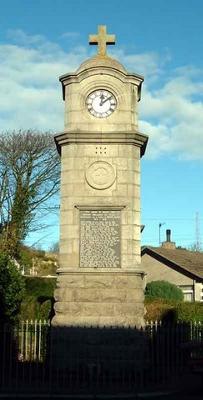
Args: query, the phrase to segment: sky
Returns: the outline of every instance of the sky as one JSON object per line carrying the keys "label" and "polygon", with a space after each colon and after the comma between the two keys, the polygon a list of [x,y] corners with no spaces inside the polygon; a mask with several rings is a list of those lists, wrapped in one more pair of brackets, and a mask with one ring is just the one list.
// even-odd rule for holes
{"label": "sky", "polygon": [[[75,71],[82,62],[96,52],[95,46],[88,46],[88,35],[97,32],[97,26],[102,24],[107,25],[108,34],[116,34],[116,46],[110,46],[108,53],[118,59],[129,71],[144,75],[145,79],[142,91],[142,98],[139,104],[139,130],[149,136],[149,143],[141,164],[141,200],[142,222],[145,226],[142,236],[142,244],[158,246],[160,240],[165,240],[165,229],[171,229],[173,241],[179,246],[188,248],[198,242],[203,243],[203,22],[203,0],[124,0],[103,0],[99,2],[92,0],[0,0],[0,131],[33,128],[43,131],[50,130],[56,133],[63,131],[63,120],[64,106],[58,77],[70,71]],[[27,244],[47,249],[59,238],[58,215],[49,216],[49,228],[30,234],[27,239]]]}

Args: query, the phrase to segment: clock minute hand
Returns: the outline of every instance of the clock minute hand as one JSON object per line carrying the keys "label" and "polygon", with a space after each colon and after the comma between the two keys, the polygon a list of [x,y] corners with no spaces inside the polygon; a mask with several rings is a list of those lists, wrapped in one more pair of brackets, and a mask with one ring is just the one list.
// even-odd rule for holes
{"label": "clock minute hand", "polygon": [[100,105],[103,105],[104,103],[112,98],[112,96],[111,96],[107,97],[107,98],[103,100],[101,99]]}

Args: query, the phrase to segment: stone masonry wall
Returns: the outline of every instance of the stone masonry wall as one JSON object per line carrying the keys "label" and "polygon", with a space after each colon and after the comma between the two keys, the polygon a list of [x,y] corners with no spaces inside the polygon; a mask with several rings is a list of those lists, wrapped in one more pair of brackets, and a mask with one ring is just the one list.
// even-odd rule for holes
{"label": "stone masonry wall", "polygon": [[[79,268],[79,214],[78,205],[98,206],[125,206],[121,211],[121,255],[122,253],[121,267],[129,269],[138,267],[140,263],[140,183],[139,179],[140,173],[139,148],[129,145],[105,144],[93,145],[74,144],[62,147],[62,164],[61,187],[61,226],[60,249],[60,264],[61,268]],[[115,182],[108,189],[98,190],[90,187],[85,178],[85,172],[91,164],[98,160],[108,162],[114,169],[116,176]]]}

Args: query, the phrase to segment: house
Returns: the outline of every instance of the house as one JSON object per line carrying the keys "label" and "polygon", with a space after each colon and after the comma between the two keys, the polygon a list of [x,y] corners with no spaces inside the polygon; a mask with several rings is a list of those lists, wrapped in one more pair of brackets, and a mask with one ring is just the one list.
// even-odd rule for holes
{"label": "house", "polygon": [[165,242],[163,242],[161,247],[144,246],[141,253],[142,259],[142,268],[146,274],[146,283],[158,280],[165,280],[178,286],[183,292],[185,301],[203,301],[203,252],[191,251],[176,247],[175,243],[170,241],[170,230],[167,230],[167,237]]}

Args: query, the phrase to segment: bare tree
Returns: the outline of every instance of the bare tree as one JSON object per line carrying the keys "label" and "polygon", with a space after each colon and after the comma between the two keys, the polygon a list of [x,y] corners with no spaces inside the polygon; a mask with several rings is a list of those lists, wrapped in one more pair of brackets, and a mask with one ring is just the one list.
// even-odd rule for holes
{"label": "bare tree", "polygon": [[50,132],[42,133],[32,130],[23,131],[23,130],[7,132],[0,134],[0,223],[1,245],[7,248],[11,254],[18,257],[19,245],[25,238],[32,226],[40,209],[46,210],[50,206],[51,198],[58,192],[59,186],[59,170],[60,160],[55,147],[53,136]]}
{"label": "bare tree", "polygon": [[59,253],[59,242],[58,241],[53,243],[52,244],[49,249],[50,252],[53,253]]}

